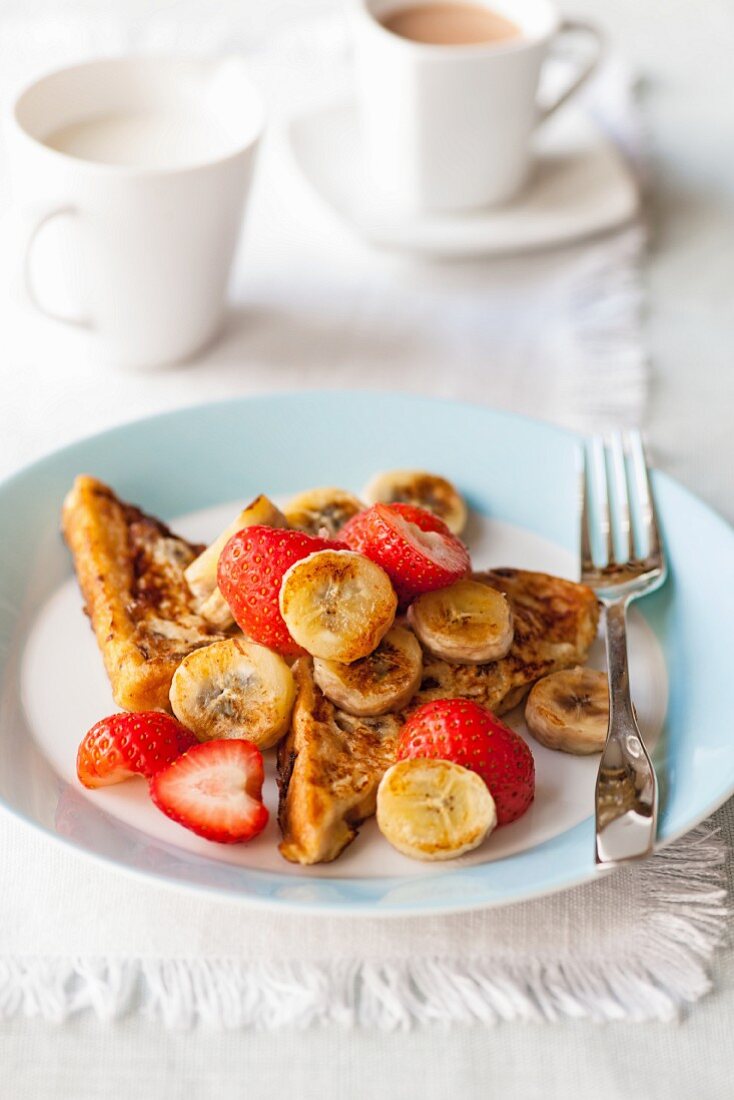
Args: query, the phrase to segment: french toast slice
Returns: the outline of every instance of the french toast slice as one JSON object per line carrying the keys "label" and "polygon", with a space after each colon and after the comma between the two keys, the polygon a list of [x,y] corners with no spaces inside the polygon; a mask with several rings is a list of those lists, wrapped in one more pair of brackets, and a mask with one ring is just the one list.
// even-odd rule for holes
{"label": "french toast slice", "polygon": [[350,716],[329,702],[314,683],[310,659],[301,659],[296,666],[298,693],[290,732],[280,745],[278,757],[280,796],[279,821],[283,835],[280,850],[286,859],[305,864],[334,860],[356,836],[359,824],[374,812],[377,788],[384,772],[394,762],[399,731],[407,714],[420,704],[437,699],[461,696],[475,700],[501,715],[518,704],[534,682],[549,673],[584,663],[596,634],[599,615],[598,602],[589,587],[548,575],[513,569],[502,569],[474,575],[477,579],[505,592],[513,610],[515,633],[511,651],[501,660],[473,666],[449,664],[425,653],[423,679],[418,693],[404,712],[369,719]]}
{"label": "french toast slice", "polygon": [[296,662],[293,669],[297,685],[297,695],[289,732],[278,748],[279,822],[283,837],[280,846],[281,854],[290,861],[305,864],[332,861],[354,839],[361,823],[375,812],[376,791],[383,774],[395,759],[397,739],[402,723],[400,715],[389,714],[381,717],[358,718],[336,708],[322,693],[314,681],[312,660],[305,656]]}
{"label": "french toast slice", "polygon": [[517,705],[536,681],[552,672],[584,663],[597,632],[599,617],[599,605],[593,592],[586,586],[550,575],[509,568],[473,574],[475,579],[505,593],[513,613],[514,633],[512,648],[502,660],[475,665],[452,664],[424,652],[424,665],[421,686],[410,707],[436,699],[458,696],[474,700],[497,714],[503,714]]}
{"label": "french toast slice", "polygon": [[170,710],[169,691],[172,677],[182,658],[194,649],[226,636],[207,623],[197,612],[196,604],[184,576],[184,569],[205,549],[173,534],[165,524],[119,499],[109,487],[91,476],[79,475],[65,500],[62,512],[62,531],[72,554],[79,584],[112,687],[115,702],[126,711]]}

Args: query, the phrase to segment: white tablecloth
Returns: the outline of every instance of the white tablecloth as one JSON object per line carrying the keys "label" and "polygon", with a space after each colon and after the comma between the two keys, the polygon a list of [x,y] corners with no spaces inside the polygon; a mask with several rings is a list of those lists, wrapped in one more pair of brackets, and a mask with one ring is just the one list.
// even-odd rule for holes
{"label": "white tablecloth", "polygon": [[[98,1025],[70,1024],[63,1031],[17,1021],[0,1027],[0,1058],[4,1079],[13,1081],[13,1095],[37,1098],[159,1095],[174,1098],[197,1091],[205,1095],[273,1097],[287,1091],[299,1096],[444,1096],[450,1090],[464,1096],[566,1096],[569,1086],[582,1096],[616,1097],[699,1096],[716,1098],[730,1095],[731,1062],[729,1035],[734,1016],[731,955],[723,953],[716,968],[717,992],[699,1005],[681,1029],[651,1024],[643,1028],[527,1025],[488,1032],[454,1032],[449,1036],[339,1036],[328,1032],[286,1037],[208,1034],[181,1037],[163,1034],[135,1020],[115,1025],[114,1032]],[[599,9],[624,32],[636,59],[652,58],[669,80],[653,100],[658,148],[662,145],[668,170],[659,176],[659,211],[681,215],[677,232],[668,220],[652,270],[654,308],[651,325],[659,365],[648,421],[664,465],[690,481],[732,515],[734,508],[727,492],[732,459],[731,426],[732,375],[726,369],[733,341],[722,255],[731,209],[725,181],[731,178],[732,147],[725,142],[724,116],[714,100],[725,91],[733,23],[726,3],[706,5],[711,48],[704,59],[698,57],[682,4],[672,5],[661,37],[657,17],[621,2],[618,14]],[[48,447],[48,419],[26,406],[25,428],[16,438],[25,456]],[[19,373],[33,361],[27,348],[14,346],[9,369]],[[100,9],[77,7],[78,19],[100,20]],[[276,16],[283,21],[294,9],[283,4]],[[731,835],[729,817],[723,812],[717,817]],[[696,367],[695,386],[687,385],[691,365]],[[16,5],[20,19],[29,15],[27,5]],[[264,14],[250,8],[256,27]],[[69,48],[73,46],[74,22],[69,30]]]}

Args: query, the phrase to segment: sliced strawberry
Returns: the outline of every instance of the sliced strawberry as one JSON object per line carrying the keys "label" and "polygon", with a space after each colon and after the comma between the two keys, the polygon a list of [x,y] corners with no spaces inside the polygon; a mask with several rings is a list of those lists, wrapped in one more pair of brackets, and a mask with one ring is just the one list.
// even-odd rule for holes
{"label": "sliced strawberry", "polygon": [[265,828],[269,815],[261,799],[263,780],[263,757],[255,745],[244,739],[212,740],[197,744],[169,766],[156,774],[150,782],[151,797],[159,809],[174,821],[206,839],[220,843],[240,843],[254,838]]}
{"label": "sliced strawberry", "polygon": [[279,594],[283,576],[294,563],[319,550],[345,548],[343,543],[315,537],[300,531],[278,529],[255,524],[235,534],[226,544],[220,556],[218,566],[218,586],[229,606],[237,624],[250,639],[286,656],[297,656],[305,652],[292,638],[282,617],[279,606]]}
{"label": "sliced strawberry", "polygon": [[470,572],[471,563],[467,549],[441,519],[425,510],[409,504],[377,504],[354,517],[342,529],[340,536],[352,549],[357,550],[377,563],[387,572],[397,592],[402,606],[421,593],[449,586]]}
{"label": "sliced strawberry", "polygon": [[407,502],[390,502],[389,507],[392,512],[397,514],[407,521],[414,524],[421,530],[425,532],[438,532],[443,533],[450,530],[440,517],[424,508]]}
{"label": "sliced strawberry", "polygon": [[499,825],[511,823],[525,813],[534,798],[535,788],[535,772],[533,755],[525,741],[487,709],[474,702],[463,699],[445,699],[428,703],[418,708],[410,715],[401,732],[398,745],[397,759],[428,758],[449,760],[476,772],[485,782],[495,801]]}
{"label": "sliced strawberry", "polygon": [[77,774],[82,784],[90,789],[117,783],[138,774],[150,778],[197,742],[195,736],[171,716],[160,712],[116,713],[99,721],[89,730],[80,744],[77,756]]}

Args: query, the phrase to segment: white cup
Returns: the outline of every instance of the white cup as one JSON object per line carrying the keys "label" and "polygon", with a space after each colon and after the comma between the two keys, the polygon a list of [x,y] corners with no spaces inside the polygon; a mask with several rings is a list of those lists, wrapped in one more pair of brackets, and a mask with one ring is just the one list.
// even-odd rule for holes
{"label": "white cup", "polygon": [[[14,100],[9,118],[8,133],[20,282],[28,302],[46,316],[85,331],[94,358],[124,366],[146,367],[183,360],[212,340],[223,321],[228,281],[264,118],[260,100],[236,59],[215,62],[162,57],[101,59],[54,72],[31,84]],[[167,162],[162,143],[126,163],[87,159],[45,145],[58,130],[96,118],[156,117],[156,111],[181,119],[190,108],[206,136],[210,133],[202,119],[211,119],[212,144]]]}
{"label": "white cup", "polygon": [[[412,210],[460,210],[504,202],[519,191],[527,179],[531,163],[531,141],[534,130],[572,96],[590,76],[602,52],[599,32],[589,24],[562,19],[548,0],[473,0],[512,21],[521,32],[510,40],[468,45],[427,45],[403,38],[385,28],[379,21],[395,11],[417,4],[422,0],[350,0],[359,98],[368,165],[372,185],[394,202]],[[551,104],[539,105],[537,95],[541,69],[551,47],[565,34],[586,34],[593,40],[593,51],[571,82]]]}

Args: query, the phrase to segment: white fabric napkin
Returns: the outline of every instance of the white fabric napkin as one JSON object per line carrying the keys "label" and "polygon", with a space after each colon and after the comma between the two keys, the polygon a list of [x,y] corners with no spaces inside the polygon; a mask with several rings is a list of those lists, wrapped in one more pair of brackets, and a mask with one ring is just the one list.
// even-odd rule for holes
{"label": "white fabric napkin", "polygon": [[[264,12],[252,6],[250,28],[211,16],[204,27],[177,4],[174,21],[165,10],[127,24],[118,13],[54,21],[50,10],[36,36],[25,13],[6,23],[0,53],[2,91],[32,71],[88,53],[113,53],[128,48],[222,51],[247,48],[276,122],[263,158],[235,283],[235,306],[225,338],[196,364],[150,375],[122,375],[86,366],[73,335],[28,318],[12,304],[12,279],[1,298],[6,320],[0,411],[0,475],[84,432],[162,409],[230,395],[309,386],[380,387],[463,397],[583,427],[641,420],[648,379],[639,330],[641,227],[560,251],[486,262],[434,264],[374,253],[324,211],[296,177],[276,128],[278,120],[341,91],[348,76],[341,24],[303,22],[271,45]],[[725,915],[721,840],[703,828],[642,865],[572,892],[502,910],[423,920],[328,920],[249,911],[244,906],[134,879],[58,848],[20,824],[0,814],[0,1011],[36,1013],[56,1021],[87,1008],[104,1017],[138,1010],[176,1027],[199,1021],[225,1027],[338,1022],[400,1027],[419,1022],[589,1016],[595,1019],[667,1019],[707,989],[706,964],[721,934]],[[626,73],[613,64],[595,84],[588,105],[635,160],[640,152],[639,126]]]}
{"label": "white fabric napkin", "polygon": [[647,862],[572,891],[509,907],[455,916],[382,920],[315,917],[249,910],[236,901],[212,900],[201,893],[156,885],[93,863],[2,816],[0,820],[0,1014],[26,1013],[57,1022],[86,1009],[106,1020],[133,1010],[175,1028],[199,1023],[224,1028],[327,1024],[407,1028],[414,1024],[574,1018],[601,1020],[670,1019],[709,988],[705,964],[725,931],[724,843],[704,826]]}

